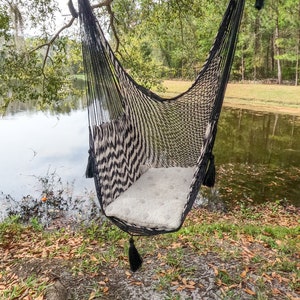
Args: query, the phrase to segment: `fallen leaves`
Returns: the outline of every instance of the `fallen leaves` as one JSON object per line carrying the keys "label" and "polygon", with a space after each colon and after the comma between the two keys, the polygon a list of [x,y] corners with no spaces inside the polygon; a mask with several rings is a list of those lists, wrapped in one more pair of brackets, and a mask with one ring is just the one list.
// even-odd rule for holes
{"label": "fallen leaves", "polygon": [[[258,212],[265,217],[260,220],[240,219],[241,215],[230,212],[228,214],[214,213],[198,209],[191,212],[183,229],[178,233],[148,240],[152,247],[145,248],[144,266],[138,274],[133,273],[126,269],[127,257],[124,249],[127,244],[123,237],[116,241],[112,246],[100,239],[90,239],[80,232],[39,232],[26,228],[15,234],[8,230],[1,236],[0,245],[0,298],[17,290],[22,299],[35,299],[42,300],[46,286],[51,284],[51,263],[57,261],[68,266],[70,271],[76,280],[89,278],[93,284],[93,290],[86,288],[86,299],[93,300],[107,294],[112,298],[116,292],[114,287],[125,283],[135,290],[143,290],[149,286],[178,295],[204,292],[210,287],[215,291],[220,291],[225,298],[234,293],[239,293],[240,298],[254,297],[265,292],[266,298],[287,296],[291,300],[295,300],[300,292],[299,272],[300,268],[299,260],[300,256],[294,249],[299,248],[299,230],[290,230],[290,234],[285,234],[287,228],[300,228],[295,222],[300,217],[295,214],[285,213],[278,207],[280,223],[285,224],[283,234],[276,235],[275,231],[283,228],[268,226],[274,222],[279,223],[270,207],[269,207]],[[19,266],[34,260],[39,267],[33,271],[21,272]],[[33,281],[27,282],[33,272],[37,276]],[[267,223],[267,230],[262,230]],[[201,266],[194,262],[201,261]],[[250,211],[258,214],[256,209]]]}
{"label": "fallen leaves", "polygon": [[243,279],[245,279],[248,273],[249,269],[249,267],[245,267],[245,269],[241,272],[240,277]]}
{"label": "fallen leaves", "polygon": [[202,287],[202,285],[197,284],[194,280],[190,280],[184,277],[182,278],[181,276],[177,276],[177,280],[172,281],[170,282],[171,286],[175,286],[177,291],[190,290],[194,290],[198,287]]}
{"label": "fallen leaves", "polygon": [[[4,295],[8,295],[10,290],[13,291],[13,295],[15,295],[12,299],[33,300],[40,300],[44,299],[42,294],[43,290],[36,288],[32,288],[32,286],[44,285],[46,280],[49,282],[49,278],[42,278],[42,277],[38,279],[32,278],[26,282],[16,274],[9,268],[6,268],[5,276],[2,275],[0,278],[0,299]],[[9,296],[7,299],[11,299]]]}
{"label": "fallen leaves", "polygon": [[256,293],[250,289],[248,288],[244,288],[243,291],[248,294],[253,296],[257,294]]}

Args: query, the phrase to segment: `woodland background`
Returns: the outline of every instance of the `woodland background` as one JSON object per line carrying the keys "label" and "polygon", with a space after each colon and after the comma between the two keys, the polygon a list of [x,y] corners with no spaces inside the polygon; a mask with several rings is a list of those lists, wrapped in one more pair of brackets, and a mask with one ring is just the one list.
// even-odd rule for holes
{"label": "woodland background", "polygon": [[[131,75],[140,83],[149,88],[159,88],[162,79],[185,79],[192,80],[200,69],[208,54],[227,4],[225,0],[107,0],[102,2],[92,2],[95,11],[118,57]],[[0,0],[0,98],[2,109],[14,100],[35,101],[38,108],[60,105],[60,100],[78,92],[74,87],[73,80],[82,78],[81,48],[78,21],[66,10],[62,11],[57,0]],[[300,24],[300,0],[267,0],[263,9],[258,12],[254,7],[254,1],[247,0],[243,20],[241,26],[231,77],[232,81],[261,81],[271,83],[299,85]],[[65,21],[61,26],[62,14]]]}

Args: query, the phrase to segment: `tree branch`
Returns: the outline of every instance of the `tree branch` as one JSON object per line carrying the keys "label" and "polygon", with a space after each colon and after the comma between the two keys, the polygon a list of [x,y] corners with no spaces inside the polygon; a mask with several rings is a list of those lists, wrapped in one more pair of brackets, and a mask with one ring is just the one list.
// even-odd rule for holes
{"label": "tree branch", "polygon": [[114,13],[111,7],[113,0],[106,0],[102,2],[91,6],[93,10],[94,9],[99,8],[106,6],[107,11],[110,17],[110,26],[112,30],[114,36],[116,40],[116,47],[115,52],[118,52],[120,43],[120,39],[119,39],[115,25],[115,18]]}
{"label": "tree branch", "polygon": [[[49,59],[49,54],[51,46],[52,46],[55,41],[64,30],[72,26],[73,23],[78,15],[73,5],[71,0],[69,2],[69,9],[71,5],[71,7],[70,12],[71,10],[72,17],[68,23],[58,30],[48,42],[40,45],[28,52],[30,53],[34,52],[44,47],[47,47],[42,67],[43,75],[45,78],[44,70],[48,57]],[[120,42],[114,23],[115,20],[114,13],[111,7],[113,0],[106,0],[102,2],[91,6],[93,10],[94,9],[100,8],[106,6],[108,14],[109,14],[110,18],[110,25],[113,33],[116,40],[116,50],[114,51],[118,52]]]}
{"label": "tree branch", "polygon": [[93,10],[94,9],[99,8],[106,6],[106,7],[111,6],[111,5],[113,1],[114,0],[106,0],[102,2],[101,3],[95,4],[91,6]]}
{"label": "tree branch", "polygon": [[114,21],[115,19],[114,13],[112,9],[111,10],[111,5],[109,5],[105,8],[107,8],[108,13],[110,16],[110,25],[114,36],[116,40],[116,47],[115,52],[118,52],[119,48],[120,41],[116,30]]}
{"label": "tree branch", "polygon": [[[45,56],[43,61],[42,70],[45,71],[44,70],[47,60],[49,56],[49,52],[52,45],[59,36],[61,32],[70,27],[71,27],[75,19],[76,18],[72,17],[69,22],[57,31],[54,35],[49,42],[42,44],[31,50],[30,53],[34,52],[44,47],[47,47]],[[43,71],[44,78],[45,76],[45,75]]]}

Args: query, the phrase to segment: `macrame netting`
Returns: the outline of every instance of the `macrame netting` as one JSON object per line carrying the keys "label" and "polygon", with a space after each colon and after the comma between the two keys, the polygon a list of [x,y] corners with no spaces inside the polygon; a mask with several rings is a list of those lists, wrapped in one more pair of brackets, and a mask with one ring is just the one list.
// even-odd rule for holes
{"label": "macrame netting", "polygon": [[[103,212],[122,229],[130,233],[146,235],[174,231],[179,229],[196,198],[200,187],[204,180],[209,162],[212,158],[212,152],[220,113],[234,53],[237,35],[244,6],[244,0],[230,0],[212,48],[204,65],[191,88],[179,96],[169,99],[164,99],[139,85],[128,75],[116,57],[107,41],[99,23],[93,14],[89,0],[79,0],[79,14],[81,25],[84,65],[87,78],[87,90],[90,142],[90,151],[89,166],[95,181],[97,193]],[[182,178],[189,181],[185,194],[179,221],[171,226],[152,221],[148,224],[126,218],[126,204],[131,211],[137,204],[129,201],[133,196],[129,195],[120,208],[120,214],[112,207],[125,191],[129,190],[148,175],[148,178],[160,176],[162,181],[169,176],[170,186],[174,186]],[[146,201],[154,201],[144,206],[136,207],[137,215],[155,204],[155,200],[152,198]],[[153,193],[153,198],[158,190],[157,186]],[[150,188],[145,180],[143,184]],[[178,195],[178,191],[174,195],[174,200]],[[169,198],[164,201],[172,202]],[[107,212],[116,211],[116,214]]]}

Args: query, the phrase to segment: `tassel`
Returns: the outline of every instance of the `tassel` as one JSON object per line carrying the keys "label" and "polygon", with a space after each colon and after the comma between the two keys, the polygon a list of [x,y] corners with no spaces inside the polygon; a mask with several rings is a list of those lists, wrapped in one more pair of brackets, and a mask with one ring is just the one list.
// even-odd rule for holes
{"label": "tassel", "polygon": [[209,165],[208,167],[203,181],[203,185],[209,187],[213,187],[215,183],[215,172],[214,155],[212,154],[211,153]]}
{"label": "tassel", "polygon": [[87,166],[85,174],[86,176],[86,178],[93,178],[94,176],[94,166],[93,161],[92,152],[93,151],[89,150],[89,154]]}
{"label": "tassel", "polygon": [[256,0],[255,7],[255,8],[259,10],[263,8],[264,4],[264,0]]}
{"label": "tassel", "polygon": [[134,241],[132,237],[131,237],[129,241],[130,243],[129,249],[128,254],[129,252],[129,260],[131,271],[136,272],[141,266],[143,261],[134,244]]}

